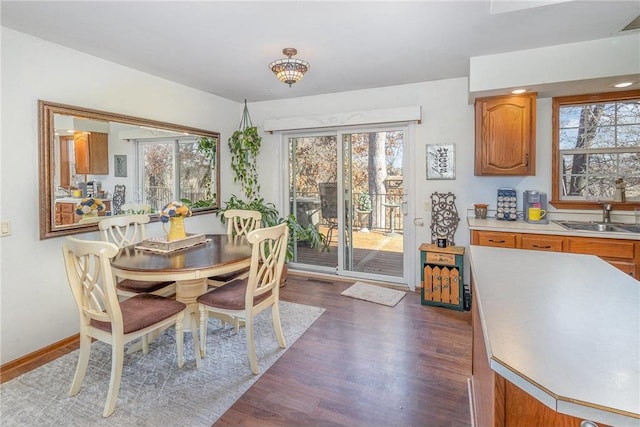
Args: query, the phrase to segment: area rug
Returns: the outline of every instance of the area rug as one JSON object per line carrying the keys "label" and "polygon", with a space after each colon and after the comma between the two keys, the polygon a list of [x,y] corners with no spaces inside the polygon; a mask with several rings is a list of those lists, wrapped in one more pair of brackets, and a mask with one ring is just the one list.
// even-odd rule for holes
{"label": "area rug", "polygon": [[[196,369],[191,334],[185,334],[185,365],[180,369],[177,364],[174,329],[169,329],[153,342],[147,355],[138,352],[125,355],[122,379],[115,412],[108,418],[102,417],[108,389],[111,364],[111,346],[96,341],[92,346],[88,370],[79,394],[73,397],[67,395],[74,374],[78,356],[77,350],[12,380],[0,385],[0,425],[7,426],[205,426],[210,426],[260,377],[251,373],[248,360],[244,327],[236,334],[230,326],[222,328],[217,320],[210,318],[207,340],[207,352],[200,369]],[[325,309],[286,302],[281,302],[281,320],[288,348],[311,326]],[[257,315],[255,327],[256,349],[261,375],[287,350],[278,347],[271,321],[271,309]]]}
{"label": "area rug", "polygon": [[387,288],[381,286],[371,285],[360,282],[355,282],[352,286],[343,291],[341,295],[353,298],[393,307],[406,295],[406,292]]}

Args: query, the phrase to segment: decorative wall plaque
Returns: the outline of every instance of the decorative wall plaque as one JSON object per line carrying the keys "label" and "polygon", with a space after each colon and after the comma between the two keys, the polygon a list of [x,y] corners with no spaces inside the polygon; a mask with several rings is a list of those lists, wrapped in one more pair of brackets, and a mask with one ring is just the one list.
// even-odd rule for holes
{"label": "decorative wall plaque", "polygon": [[427,174],[427,179],[455,179],[455,144],[445,144],[431,145],[427,144],[427,156],[426,160]]}

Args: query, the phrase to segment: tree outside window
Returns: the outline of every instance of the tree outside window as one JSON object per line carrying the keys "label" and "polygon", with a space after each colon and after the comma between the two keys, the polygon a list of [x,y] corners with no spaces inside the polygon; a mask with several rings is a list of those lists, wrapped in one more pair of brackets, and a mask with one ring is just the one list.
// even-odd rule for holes
{"label": "tree outside window", "polygon": [[175,200],[189,199],[195,206],[200,206],[199,202],[212,201],[215,197],[212,190],[214,184],[212,180],[212,164],[209,158],[198,150],[198,143],[194,137],[155,139],[151,141],[138,141],[138,162],[140,171],[136,185],[138,189],[137,194],[140,203],[151,205],[153,211],[159,211],[168,203]]}
{"label": "tree outside window", "polygon": [[556,207],[567,208],[580,208],[599,207],[603,201],[613,201],[617,182],[621,180],[625,183],[626,199],[628,205],[640,204],[640,90],[601,94],[553,98],[553,203]]}

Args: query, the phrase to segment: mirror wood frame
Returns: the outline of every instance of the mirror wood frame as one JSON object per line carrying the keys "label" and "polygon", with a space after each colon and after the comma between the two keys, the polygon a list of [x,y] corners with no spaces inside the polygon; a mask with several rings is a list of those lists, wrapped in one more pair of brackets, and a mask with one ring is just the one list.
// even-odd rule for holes
{"label": "mirror wood frame", "polygon": [[[216,132],[158,121],[57,103],[42,100],[38,100],[39,138],[39,180],[40,228],[40,240],[74,234],[97,231],[98,229],[97,223],[87,224],[76,224],[65,226],[54,226],[55,218],[54,205],[55,201],[54,176],[55,172],[54,125],[54,114],[70,115],[83,118],[141,126],[151,127],[213,138],[217,140],[217,146],[214,172],[215,176],[215,193],[219,198],[220,192],[220,134]],[[209,213],[219,208],[219,201],[216,197],[215,205],[210,207],[194,209],[193,215],[199,215]],[[158,214],[152,215],[152,221],[158,221]]]}

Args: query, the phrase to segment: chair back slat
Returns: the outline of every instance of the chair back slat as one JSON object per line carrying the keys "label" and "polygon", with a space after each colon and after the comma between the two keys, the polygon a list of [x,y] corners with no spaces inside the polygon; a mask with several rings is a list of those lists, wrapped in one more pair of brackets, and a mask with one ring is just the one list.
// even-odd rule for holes
{"label": "chair back slat", "polygon": [[96,241],[85,241],[70,237],[66,237],[63,246],[63,252],[68,280],[81,317],[81,323],[87,325],[92,319],[112,323],[112,329],[122,328],[122,316],[116,293],[113,275],[111,270],[110,261],[118,252],[117,246],[113,243]]}
{"label": "chair back slat", "polygon": [[246,235],[250,232],[261,227],[262,215],[260,212],[251,210],[230,209],[224,212],[224,217],[228,224],[227,227],[227,234],[237,236],[242,236]]}
{"label": "chair back slat", "polygon": [[258,229],[251,232],[247,235],[247,239],[252,245],[252,256],[247,288],[246,300],[246,304],[253,305],[253,297],[272,291],[277,299],[278,291],[286,254],[287,247],[288,227],[286,222],[273,227]]}
{"label": "chair back slat", "polygon": [[120,215],[106,218],[99,222],[99,228],[102,240],[106,242],[110,242],[115,244],[120,248],[135,244],[140,242],[146,238],[146,224],[150,222],[150,215],[142,214],[136,214],[134,215]]}

